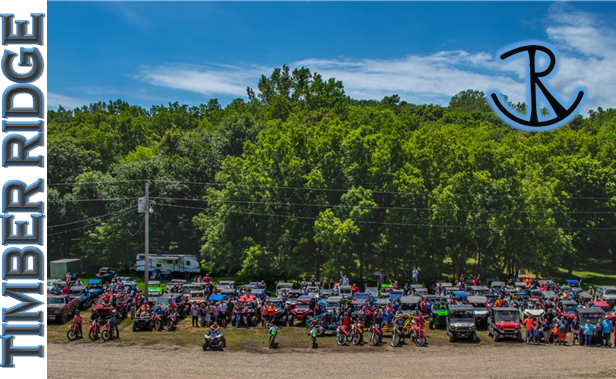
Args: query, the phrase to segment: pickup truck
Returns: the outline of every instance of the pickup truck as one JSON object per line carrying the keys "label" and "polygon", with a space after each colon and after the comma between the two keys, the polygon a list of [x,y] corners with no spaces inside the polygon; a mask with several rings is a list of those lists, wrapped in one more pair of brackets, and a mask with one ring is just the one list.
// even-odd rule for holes
{"label": "pickup truck", "polygon": [[71,298],[65,294],[63,295],[47,295],[47,317],[48,321],[54,321],[59,322],[63,324],[67,322],[69,314],[74,315],[79,306],[79,298]]}

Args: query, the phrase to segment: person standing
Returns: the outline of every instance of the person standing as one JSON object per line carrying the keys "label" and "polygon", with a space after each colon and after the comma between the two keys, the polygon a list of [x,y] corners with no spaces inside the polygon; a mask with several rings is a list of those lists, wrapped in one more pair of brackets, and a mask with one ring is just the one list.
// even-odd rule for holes
{"label": "person standing", "polygon": [[611,335],[613,327],[613,324],[611,320],[609,320],[608,315],[605,315],[605,319],[602,322],[602,331],[603,341],[604,339],[603,347],[608,348],[610,347],[611,343]]}
{"label": "person standing", "polygon": [[192,322],[192,327],[199,327],[199,307],[196,302],[191,306]]}
{"label": "person standing", "polygon": [[594,328],[589,319],[587,319],[586,323],[584,326],[584,346],[586,347],[590,347],[592,338],[594,332]]}
{"label": "person standing", "polygon": [[412,272],[413,284],[418,284],[418,272],[417,267],[414,267],[413,271]]}
{"label": "person standing", "polygon": [[533,323],[533,319],[531,317],[527,317],[524,321],[525,328],[525,332],[524,343],[528,344],[532,343]]}
{"label": "person standing", "polygon": [[266,325],[268,314],[268,309],[267,304],[263,304],[263,305],[261,308],[262,327],[265,327]]}
{"label": "person standing", "polygon": [[222,301],[220,305],[220,318],[222,327],[226,327],[227,310],[227,303],[224,301]]}

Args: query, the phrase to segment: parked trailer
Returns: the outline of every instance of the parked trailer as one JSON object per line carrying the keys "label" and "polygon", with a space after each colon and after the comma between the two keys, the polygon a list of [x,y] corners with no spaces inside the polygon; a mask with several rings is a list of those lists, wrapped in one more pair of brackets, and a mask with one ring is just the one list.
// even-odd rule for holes
{"label": "parked trailer", "polygon": [[66,273],[69,271],[73,279],[82,275],[82,263],[81,259],[61,259],[59,260],[51,261],[50,264],[49,278],[54,279],[65,279]]}
{"label": "parked trailer", "polygon": [[[158,271],[165,275],[199,274],[201,272],[199,260],[194,255],[172,254],[149,254],[149,271],[151,272]],[[136,257],[136,272],[143,274],[145,267],[145,261],[144,254],[138,254]]]}

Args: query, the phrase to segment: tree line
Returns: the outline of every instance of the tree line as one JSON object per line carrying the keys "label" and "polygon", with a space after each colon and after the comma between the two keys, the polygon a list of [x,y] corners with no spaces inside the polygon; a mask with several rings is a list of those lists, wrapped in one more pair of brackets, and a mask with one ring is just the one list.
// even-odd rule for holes
{"label": "tree line", "polygon": [[[341,81],[326,79],[306,68],[293,69],[285,66],[261,77],[256,90],[247,88],[247,101],[240,98],[223,107],[215,99],[195,107],[173,103],[146,109],[119,100],[48,112],[48,206],[49,260],[76,256],[92,267],[107,265],[130,271],[143,247],[143,215],[136,212],[136,199],[144,194],[144,180],[148,179],[154,212],[150,218],[150,253],[173,252],[201,255],[203,270],[215,274],[270,280],[291,279],[307,275],[338,277],[340,269],[358,282],[373,270],[386,270],[400,280],[409,280],[413,266],[427,279],[459,274],[508,277],[524,272],[545,276],[557,274],[560,267],[570,272],[589,259],[609,259],[616,268],[616,110],[599,108],[553,132],[529,133],[509,128],[491,111],[482,92],[469,89],[453,96],[448,106],[409,104],[393,94],[379,101],[350,99]],[[510,104],[523,112],[525,104]]]}

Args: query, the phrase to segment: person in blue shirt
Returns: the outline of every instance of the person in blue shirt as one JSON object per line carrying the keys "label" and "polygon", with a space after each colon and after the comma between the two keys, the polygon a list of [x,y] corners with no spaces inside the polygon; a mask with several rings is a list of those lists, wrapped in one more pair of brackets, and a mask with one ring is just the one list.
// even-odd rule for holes
{"label": "person in blue shirt", "polygon": [[603,342],[603,347],[609,348],[611,345],[611,335],[613,327],[613,325],[612,321],[608,319],[609,315],[605,315],[605,319],[602,322],[602,332],[604,343]]}
{"label": "person in blue shirt", "polygon": [[259,298],[262,302],[263,301],[266,299],[267,295],[266,296],[265,291],[261,291],[261,293],[259,294]]}
{"label": "person in blue shirt", "polygon": [[590,322],[590,320],[587,320],[583,330],[584,336],[584,346],[589,347],[591,346],[591,342],[594,331],[594,327],[593,326]]}

